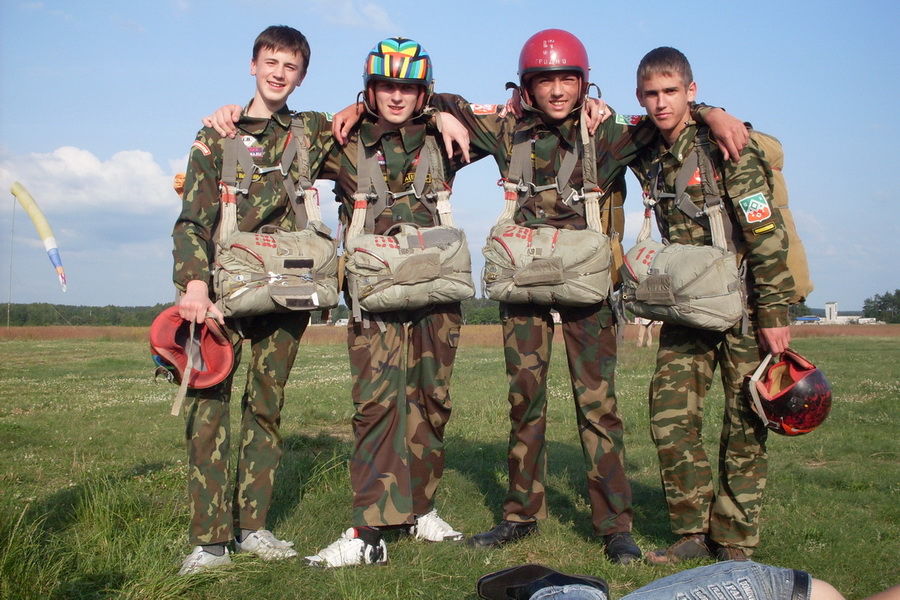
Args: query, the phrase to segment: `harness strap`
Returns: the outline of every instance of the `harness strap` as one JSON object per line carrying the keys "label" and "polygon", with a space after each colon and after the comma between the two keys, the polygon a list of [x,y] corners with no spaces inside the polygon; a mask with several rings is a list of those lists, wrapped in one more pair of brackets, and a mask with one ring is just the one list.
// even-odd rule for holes
{"label": "harness strap", "polygon": [[192,319],[189,326],[188,344],[185,349],[187,358],[186,366],[184,371],[179,389],[174,399],[170,414],[177,417],[181,412],[184,400],[188,387],[189,381],[193,371],[194,353],[194,346],[197,342],[195,339],[195,330],[196,322]]}

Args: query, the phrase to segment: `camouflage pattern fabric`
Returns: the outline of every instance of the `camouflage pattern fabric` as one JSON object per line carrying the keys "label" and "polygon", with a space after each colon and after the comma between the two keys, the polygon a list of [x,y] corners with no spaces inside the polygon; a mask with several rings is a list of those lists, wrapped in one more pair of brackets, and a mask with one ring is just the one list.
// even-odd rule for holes
{"label": "camouflage pattern fabric", "polygon": [[[299,340],[310,318],[307,312],[274,314],[240,320],[242,331],[249,336],[252,356],[242,401],[242,422],[236,482],[232,491],[229,420],[232,376],[217,387],[190,392],[185,407],[189,476],[188,488],[191,507],[190,544],[197,545],[230,541],[234,527],[250,529],[265,528],[275,474],[281,455],[280,415],[284,400],[284,386],[294,362]],[[205,280],[212,291],[210,266],[214,256],[214,237],[219,218],[219,193],[224,147],[223,139],[211,127],[200,130],[190,152],[185,181],[182,211],[173,229],[174,283],[182,292],[190,280]],[[247,198],[239,198],[237,206],[238,228],[250,233],[265,225],[275,225],[294,231],[293,209],[284,189],[283,176],[279,170],[254,178]],[[285,106],[268,120],[243,116],[237,124],[239,133],[259,167],[278,166],[290,139],[291,112]],[[314,179],[333,143],[328,120],[322,113],[300,113],[309,140],[311,173]],[[240,357],[241,342],[234,320],[225,319],[235,350],[235,370]],[[291,176],[298,176],[295,162]]]}
{"label": "camouflage pattern fabric", "polygon": [[[731,331],[723,333],[667,324],[662,324],[656,369],[650,388],[649,399],[652,438],[657,448],[661,476],[673,532],[677,534],[706,533],[719,544],[743,548],[749,552],[759,544],[759,517],[767,475],[766,428],[752,409],[742,386],[745,377],[752,374],[763,355],[756,342],[756,328],[741,336],[740,323]],[[711,465],[702,445],[702,434],[704,401],[717,365],[721,368],[725,405],[718,460],[718,492],[712,478]]]}
{"label": "camouflage pattern fabric", "polygon": [[[724,334],[667,324],[661,328],[656,371],[650,388],[650,414],[652,434],[659,455],[661,474],[674,532],[683,534],[708,532],[715,542],[752,551],[759,543],[759,514],[766,477],[765,427],[752,411],[742,386],[744,377],[752,372],[763,357],[757,342],[758,328],[788,326],[788,302],[795,286],[786,265],[787,238],[769,184],[771,173],[752,139],[737,164],[723,161],[717,147],[712,151],[720,192],[749,272],[749,330],[742,336],[740,323]],[[637,170],[644,186],[660,186],[664,193],[674,193],[675,180],[682,162],[692,149],[698,126],[691,122],[669,149],[660,140],[654,152],[644,158],[642,167]],[[719,491],[714,493],[710,466],[700,442],[704,399],[717,366],[721,369],[726,402],[719,457]],[[663,235],[673,243],[711,245],[711,233],[683,214],[670,198],[661,203]],[[698,173],[685,190],[698,208],[704,206]],[[656,182],[649,179],[658,160],[661,166]]]}
{"label": "camouflage pattern fabric", "polygon": [[[623,423],[617,408],[614,379],[616,360],[616,330],[611,309],[605,303],[586,307],[559,307],[584,461],[594,531],[599,535],[630,531],[633,519],[632,494],[624,469]],[[546,443],[547,373],[550,360],[554,327],[549,307],[520,304],[500,304],[508,380],[511,426],[508,457],[510,481],[503,507],[504,519],[521,522],[546,518],[547,510],[544,483],[546,472]]]}
{"label": "camouflage pattern fabric", "polygon": [[[197,280],[211,281],[210,266],[214,250],[214,235],[219,219],[219,183],[221,179],[224,144],[223,138],[211,128],[202,128],[191,148],[185,180],[182,211],[173,229],[174,253],[174,284],[183,291],[188,281]],[[283,177],[279,169],[264,175],[254,175],[255,181],[251,183],[248,196],[239,198],[237,205],[238,230],[252,233],[265,225],[274,225],[290,230],[295,230],[293,208],[283,187]],[[291,112],[285,107],[268,119],[252,118],[243,115],[237,123],[238,133],[250,150],[256,164],[263,168],[279,165],[290,136]],[[305,113],[297,114],[303,120],[310,146],[310,165],[312,179],[316,178],[325,156],[334,144],[329,123],[324,113]],[[296,180],[298,175],[295,161],[290,175]],[[238,166],[238,179],[243,180],[243,173]]]}
{"label": "camouflage pattern fabric", "polygon": [[383,333],[376,322],[353,321],[348,326],[348,342],[352,380],[352,396],[356,411],[353,421],[355,443],[350,469],[353,498],[352,518],[354,526],[384,526],[414,523],[414,516],[427,514],[433,507],[433,499],[444,470],[444,430],[451,414],[450,381],[460,333],[461,315],[459,303],[437,305],[410,313],[399,311],[379,314],[386,329]]}
{"label": "camouflage pattern fabric", "polygon": [[[352,379],[354,449],[350,464],[351,483],[353,491],[352,520],[354,526],[388,526],[414,523],[414,517],[429,513],[444,469],[444,430],[451,414],[450,381],[460,331],[461,315],[459,303],[444,303],[413,311],[379,312],[384,329],[364,311],[362,320],[351,320],[348,326],[348,346]],[[358,144],[378,145],[378,158],[390,192],[405,193],[413,183],[420,153],[424,148],[427,123],[420,117],[400,127],[379,123],[367,115],[346,146],[334,149],[326,159],[320,177],[334,180],[341,222],[349,226],[357,184]],[[413,223],[424,227],[438,224],[429,208],[412,194],[394,199],[375,220],[374,230],[366,233],[385,234],[397,223]],[[446,161],[443,169],[450,184],[459,165]]]}
{"label": "camouflage pattern fabric", "polygon": [[234,531],[240,528],[256,530],[266,528],[266,518],[271,502],[274,478],[282,453],[282,438],[280,432],[281,412],[284,401],[284,388],[296,357],[299,341],[309,321],[309,313],[294,311],[241,319],[241,327],[250,343],[251,355],[245,388],[241,401],[241,434],[235,480],[232,489],[230,418],[232,380],[242,354],[242,338],[235,330],[235,321],[226,318],[226,328],[234,346],[235,365],[231,375],[221,384],[212,388],[189,391],[184,410],[186,421],[186,440],[189,462],[188,488],[191,510],[189,536],[191,546],[231,541]]}

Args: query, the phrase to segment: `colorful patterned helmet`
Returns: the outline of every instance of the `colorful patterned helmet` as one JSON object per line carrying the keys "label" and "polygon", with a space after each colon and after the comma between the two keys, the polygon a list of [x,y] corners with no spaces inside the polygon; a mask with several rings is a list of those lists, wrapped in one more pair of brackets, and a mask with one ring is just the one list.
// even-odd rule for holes
{"label": "colorful patterned helmet", "polygon": [[584,46],[578,38],[569,32],[558,29],[549,29],[537,32],[525,42],[520,54],[518,73],[520,85],[524,90],[526,75],[539,72],[552,71],[576,71],[580,73],[585,94],[587,90],[590,67],[587,54]]}
{"label": "colorful patterned helmet", "polygon": [[793,436],[808,433],[824,422],[831,408],[831,389],[829,383],[819,369],[800,355],[790,350],[785,350],[778,363],[768,366],[772,358],[771,353],[762,362],[748,382],[749,391],[753,400],[752,407],[769,428],[782,435]]}
{"label": "colorful patterned helmet", "polygon": [[196,389],[209,388],[222,382],[231,372],[234,361],[233,349],[227,334],[215,319],[207,318],[204,323],[195,325],[194,332],[194,343],[189,343],[190,331],[190,322],[181,318],[177,305],[166,309],[154,320],[150,330],[150,341],[151,353],[157,366],[157,375],[163,375],[172,382],[180,384],[187,366],[189,350],[193,356],[191,372],[188,387]]}
{"label": "colorful patterned helmet", "polygon": [[421,45],[410,39],[398,37],[383,39],[370,51],[366,59],[364,71],[364,86],[368,86],[371,80],[378,80],[417,84],[430,88],[432,84],[432,66],[430,57]]}

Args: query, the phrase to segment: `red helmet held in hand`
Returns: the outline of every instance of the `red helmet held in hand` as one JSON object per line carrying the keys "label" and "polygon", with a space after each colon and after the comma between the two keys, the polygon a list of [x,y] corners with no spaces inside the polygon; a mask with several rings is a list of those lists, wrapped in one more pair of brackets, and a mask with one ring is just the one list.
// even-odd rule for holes
{"label": "red helmet held in hand", "polygon": [[218,322],[212,318],[207,318],[204,323],[194,325],[193,343],[190,339],[191,322],[181,318],[177,305],[166,309],[154,320],[150,330],[150,346],[154,361],[158,366],[157,375],[163,374],[171,381],[180,385],[187,367],[188,353],[192,358],[192,365],[188,387],[195,389],[202,389],[212,387],[222,382],[231,372],[234,362],[233,348],[227,334]]}
{"label": "red helmet held in hand", "polygon": [[769,428],[782,435],[793,436],[804,434],[818,427],[828,416],[831,406],[831,387],[822,372],[810,362],[798,354],[789,349],[781,354],[780,361],[768,367],[772,357],[771,353],[764,359],[748,382],[749,391],[753,400],[752,407]]}

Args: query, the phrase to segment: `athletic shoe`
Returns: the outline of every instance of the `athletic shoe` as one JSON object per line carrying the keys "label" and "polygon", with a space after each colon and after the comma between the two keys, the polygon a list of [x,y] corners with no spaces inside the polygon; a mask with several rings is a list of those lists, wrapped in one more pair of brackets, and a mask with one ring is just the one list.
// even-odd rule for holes
{"label": "athletic shoe", "polygon": [[209,569],[224,566],[231,563],[230,554],[226,546],[224,554],[220,556],[209,552],[205,551],[202,546],[196,546],[190,554],[184,560],[178,575],[187,575],[194,574]]}
{"label": "athletic shoe", "polygon": [[459,541],[463,539],[463,533],[455,530],[437,514],[435,509],[426,514],[418,517],[417,516],[415,524],[411,526],[410,533],[417,539],[434,542],[451,541]]}
{"label": "athletic shoe", "polygon": [[379,537],[376,545],[368,543],[361,538],[355,528],[351,528],[342,534],[340,538],[315,555],[304,557],[311,566],[332,567],[338,567],[371,564],[385,564],[387,560],[387,549],[384,540]]}
{"label": "athletic shoe", "polygon": [[263,529],[251,533],[241,542],[235,539],[235,546],[236,552],[253,554],[266,561],[281,560],[297,556],[299,554],[292,548],[294,543],[278,539],[268,530]]}

